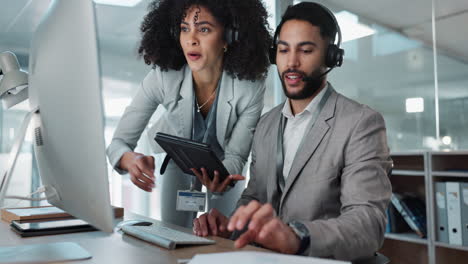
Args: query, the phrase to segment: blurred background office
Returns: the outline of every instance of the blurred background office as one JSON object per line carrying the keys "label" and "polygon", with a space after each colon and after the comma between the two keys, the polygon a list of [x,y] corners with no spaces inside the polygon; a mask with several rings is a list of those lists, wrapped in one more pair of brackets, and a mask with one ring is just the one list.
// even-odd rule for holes
{"label": "blurred background office", "polygon": [[[338,91],[381,112],[386,120],[389,145],[392,152],[423,150],[468,150],[468,27],[468,0],[439,0],[319,0],[336,14],[343,34],[343,47],[346,52],[343,67],[333,70],[328,78]],[[106,143],[110,141],[119,119],[150,67],[137,57],[138,42],[140,38],[139,27],[150,0],[95,0],[96,4],[106,127],[105,132]],[[15,53],[23,69],[27,71],[30,39],[41,17],[47,9],[50,0],[0,0],[0,52],[9,50]],[[109,176],[112,203],[137,213],[159,218],[158,186],[151,194],[143,193],[131,183],[128,177],[122,177],[112,171],[109,165]],[[18,195],[26,195],[34,191],[40,184],[32,151],[31,131],[25,144],[8,192]],[[0,174],[4,171],[13,140],[28,109],[28,101],[10,110],[0,109]],[[277,79],[276,67],[272,66],[267,82],[264,113],[284,100],[283,92]],[[300,2],[283,0],[263,0],[271,15],[269,23],[273,31],[287,5]],[[138,151],[149,154],[148,142],[140,141]],[[152,120],[157,120],[160,113],[156,112]],[[8,204],[17,204],[11,199]]]}

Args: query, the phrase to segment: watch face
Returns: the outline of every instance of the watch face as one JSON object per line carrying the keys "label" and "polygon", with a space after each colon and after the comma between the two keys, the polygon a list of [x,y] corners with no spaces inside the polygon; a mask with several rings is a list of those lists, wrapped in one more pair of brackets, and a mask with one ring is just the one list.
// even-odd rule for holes
{"label": "watch face", "polygon": [[308,247],[310,243],[310,235],[308,230],[306,226],[300,222],[296,221],[292,221],[287,225],[289,225],[299,238],[300,240],[300,247],[297,253],[295,254],[302,254]]}
{"label": "watch face", "polygon": [[289,223],[289,225],[293,230],[299,237],[302,240],[310,235],[307,228],[301,223],[294,221],[293,221]]}

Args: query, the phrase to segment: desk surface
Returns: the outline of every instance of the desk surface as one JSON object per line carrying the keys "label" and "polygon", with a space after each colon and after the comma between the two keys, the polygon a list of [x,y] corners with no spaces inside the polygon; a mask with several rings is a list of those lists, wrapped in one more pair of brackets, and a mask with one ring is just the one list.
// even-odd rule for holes
{"label": "desk surface", "polygon": [[[224,252],[245,250],[270,252],[268,250],[251,246],[247,246],[242,249],[238,249],[234,248],[234,243],[230,240],[217,237],[208,237],[216,241],[215,245],[195,246],[190,246],[178,248],[174,250],[168,250],[127,235],[123,235],[121,231],[115,231],[111,234],[98,231],[56,235],[42,236],[26,238],[22,238],[11,230],[7,222],[0,220],[0,246],[10,246],[42,243],[65,242],[75,242],[87,250],[93,257],[86,261],[74,261],[69,263],[136,263],[140,264],[149,263],[177,263],[177,259],[187,259],[192,258],[195,254],[204,253]],[[149,219],[135,214],[127,214],[124,219]],[[183,231],[191,233],[191,230],[173,225],[162,223],[163,225]],[[158,220],[150,219],[153,222]]]}

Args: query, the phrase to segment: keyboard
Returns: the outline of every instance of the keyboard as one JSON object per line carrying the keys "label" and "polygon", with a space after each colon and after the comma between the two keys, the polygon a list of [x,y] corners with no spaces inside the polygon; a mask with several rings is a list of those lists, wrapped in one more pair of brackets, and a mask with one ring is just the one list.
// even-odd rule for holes
{"label": "keyboard", "polygon": [[134,226],[130,225],[122,227],[122,231],[127,234],[148,242],[171,250],[176,248],[177,245],[202,245],[215,244],[215,241],[180,231],[176,230],[166,227],[153,224],[154,225],[148,226]]}

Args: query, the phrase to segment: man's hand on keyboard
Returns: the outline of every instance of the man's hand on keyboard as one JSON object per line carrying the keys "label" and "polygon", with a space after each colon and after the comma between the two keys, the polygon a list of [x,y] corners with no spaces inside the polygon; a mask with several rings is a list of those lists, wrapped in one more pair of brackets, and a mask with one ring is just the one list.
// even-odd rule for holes
{"label": "man's hand on keyboard", "polygon": [[229,221],[227,217],[221,214],[217,209],[213,208],[210,212],[202,215],[198,218],[194,219],[193,224],[193,233],[198,236],[204,236],[213,235],[222,237],[226,238],[230,237],[231,233],[227,229],[227,225]]}
{"label": "man's hand on keyboard", "polygon": [[247,229],[235,242],[234,246],[237,248],[241,248],[252,242],[259,244],[266,248],[285,254],[295,254],[300,249],[300,240],[298,236],[289,225],[282,221],[277,215],[272,205],[267,203],[263,204],[254,200],[245,206],[240,206],[231,217],[228,226],[228,230],[235,231],[235,230],[239,231]]}

